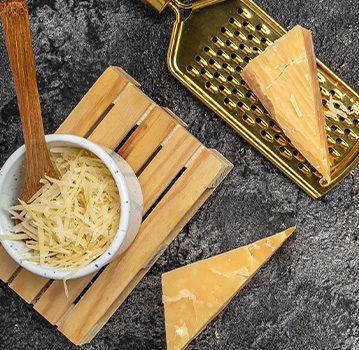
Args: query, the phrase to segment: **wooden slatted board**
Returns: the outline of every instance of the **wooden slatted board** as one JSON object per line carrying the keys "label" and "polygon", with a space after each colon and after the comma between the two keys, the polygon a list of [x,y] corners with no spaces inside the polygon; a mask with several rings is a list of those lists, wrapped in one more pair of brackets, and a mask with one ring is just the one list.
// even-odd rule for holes
{"label": "wooden slatted board", "polygon": [[117,260],[111,263],[98,273],[78,279],[68,281],[69,297],[65,296],[63,282],[37,276],[23,269],[15,263],[1,246],[0,251],[0,278],[5,282],[39,313],[75,344],[79,345],[89,342],[99,331],[178,233],[232,168],[231,164],[216,151],[205,147],[187,131],[183,122],[169,111],[158,106],[139,89],[139,85],[121,69],[116,67],[109,67],[100,77],[59,128],[56,133],[68,133],[82,136],[115,150],[127,161],[137,174],[142,188],[144,199],[144,219],[136,239],[124,254]]}

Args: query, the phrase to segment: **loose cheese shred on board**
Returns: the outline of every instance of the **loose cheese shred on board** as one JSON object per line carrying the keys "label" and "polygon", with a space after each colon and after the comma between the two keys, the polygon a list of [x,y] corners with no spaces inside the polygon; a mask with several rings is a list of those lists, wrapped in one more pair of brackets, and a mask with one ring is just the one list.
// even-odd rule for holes
{"label": "loose cheese shred on board", "polygon": [[52,148],[51,153],[51,159],[60,176],[60,180],[47,177],[41,181],[44,186],[26,203],[20,200],[20,204],[6,209],[11,213],[14,219],[18,219],[20,223],[13,227],[10,234],[2,237],[2,239],[16,240],[23,239],[27,247],[23,250],[32,252],[31,261],[38,262],[43,268],[60,269],[68,269],[72,271],[65,277],[64,281],[71,277],[80,269],[96,259],[104,253],[111,243],[117,231],[120,217],[120,197],[114,180],[109,170],[100,159],[87,150],[75,148]]}

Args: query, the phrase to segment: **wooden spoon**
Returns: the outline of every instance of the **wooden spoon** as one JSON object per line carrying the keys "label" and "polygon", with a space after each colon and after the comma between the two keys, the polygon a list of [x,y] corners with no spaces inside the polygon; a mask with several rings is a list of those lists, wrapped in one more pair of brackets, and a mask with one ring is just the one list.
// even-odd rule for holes
{"label": "wooden spoon", "polygon": [[6,0],[0,3],[0,14],[11,68],[14,80],[20,114],[23,131],[26,150],[26,170],[25,183],[22,191],[20,195],[20,199],[26,202],[43,186],[39,181],[47,175],[55,178],[59,178],[51,162],[46,144],[40,106],[32,47],[27,5],[26,1],[18,0]]}

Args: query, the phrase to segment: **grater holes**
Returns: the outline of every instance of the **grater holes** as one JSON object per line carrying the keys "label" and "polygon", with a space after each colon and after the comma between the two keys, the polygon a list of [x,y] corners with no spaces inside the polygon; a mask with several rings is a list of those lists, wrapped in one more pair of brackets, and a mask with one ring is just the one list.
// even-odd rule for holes
{"label": "grater holes", "polygon": [[229,23],[235,28],[240,28],[241,26],[241,25],[235,18],[231,17],[229,20]]}
{"label": "grater holes", "polygon": [[205,46],[203,50],[204,50],[205,53],[211,57],[217,56],[216,55],[215,51],[208,46]]}
{"label": "grater holes", "polygon": [[231,53],[230,57],[235,63],[240,64],[244,62],[242,58],[237,54],[233,52],[234,53]]}
{"label": "grater holes", "polygon": [[353,123],[355,126],[358,126],[359,122],[356,118],[355,120],[354,118]]}
{"label": "grater holes", "polygon": [[[243,93],[236,88],[234,88],[233,87],[232,92],[233,95],[238,97],[239,98],[244,98],[244,97]],[[242,101],[241,103],[243,104]],[[238,104],[237,105],[239,108]]]}
{"label": "grater holes", "polygon": [[273,136],[271,134],[264,130],[262,130],[261,133],[262,138],[269,142],[273,142]]}
{"label": "grater holes", "polygon": [[268,127],[267,123],[261,118],[259,117],[257,117],[256,120],[255,120],[258,125],[262,128],[263,128],[263,129]]}
{"label": "grater holes", "polygon": [[[241,101],[238,101],[237,106],[238,108],[244,112],[245,112],[245,113],[250,111],[250,109],[246,104]],[[253,123],[251,124],[254,124],[254,122],[252,119]]]}
{"label": "grater holes", "polygon": [[244,122],[246,122],[248,125],[253,126],[255,123],[253,119],[245,113],[246,114],[243,114],[242,118]]}
{"label": "grater holes", "polygon": [[195,58],[195,60],[198,64],[202,66],[202,67],[207,66],[207,62],[200,56],[198,54]]}
{"label": "grater holes", "polygon": [[260,44],[261,42],[257,37],[252,34],[248,34],[247,38],[248,40],[256,45]]}
{"label": "grater holes", "polygon": [[209,65],[215,69],[219,69],[222,67],[217,63],[219,62],[216,62],[212,57],[209,61]]}
{"label": "grater holes", "polygon": [[250,48],[247,48],[249,47],[244,44],[242,42],[238,47],[242,52],[246,54],[250,54],[252,52]]}
{"label": "grater holes", "polygon": [[292,153],[295,158],[299,161],[301,162],[305,162],[305,158],[299,153],[297,149],[294,149]]}
{"label": "grater holes", "polygon": [[292,157],[292,156],[291,152],[287,149],[285,147],[281,146],[279,149],[279,153],[280,152],[282,156],[286,157],[287,159],[291,159]]}
{"label": "grater holes", "polygon": [[310,170],[312,173],[318,176],[319,175],[320,177],[320,175],[317,171],[315,167],[312,166]]}
{"label": "grater holes", "polygon": [[268,38],[264,38],[264,37],[260,39],[260,42],[265,46],[270,46],[272,44],[272,40],[271,42]]}
{"label": "grater holes", "polygon": [[250,31],[255,31],[255,27],[250,23],[246,21],[243,21],[242,23],[242,27],[247,30]]}
{"label": "grater holes", "polygon": [[237,13],[243,18],[250,18],[251,16],[251,15],[248,10],[247,10],[243,8],[238,8]]}
{"label": "grater holes", "polygon": [[287,143],[286,139],[282,136],[280,134],[276,133],[274,136],[275,141],[279,144],[283,146],[287,144]]}
{"label": "grater holes", "polygon": [[298,164],[298,169],[304,173],[304,174],[309,175],[310,173],[310,168],[303,163],[301,162],[299,163]]}
{"label": "grater holes", "polygon": [[231,109],[235,109],[236,108],[236,104],[230,99],[227,96],[224,100],[224,104]]}
{"label": "grater holes", "polygon": [[223,47],[224,45],[223,41],[216,36],[212,37],[212,42],[218,47]]}
{"label": "grater holes", "polygon": [[222,65],[222,67],[226,72],[230,73],[230,74],[235,72],[234,68],[226,62],[225,61]]}
{"label": "grater holes", "polygon": [[245,95],[247,99],[248,99],[252,102],[256,103],[258,101],[256,97],[251,91],[247,91]]}
{"label": "grater holes", "polygon": [[215,85],[208,81],[205,83],[205,87],[208,91],[209,90],[214,93],[217,92],[218,89],[217,89]]}
{"label": "grater holes", "polygon": [[224,83],[226,80],[220,73],[216,72],[215,71],[213,75],[216,80],[221,83]]}
{"label": "grater holes", "polygon": [[231,40],[227,40],[226,42],[226,46],[230,49],[233,50],[237,50],[238,48]]}
{"label": "grater holes", "polygon": [[210,72],[203,68],[200,71],[202,77],[204,77],[206,79],[212,79],[213,77]]}
{"label": "grater holes", "polygon": [[221,49],[217,51],[217,53],[218,57],[219,57],[224,60],[229,60],[229,56],[222,50]]}
{"label": "grater holes", "polygon": [[186,69],[188,73],[195,77],[199,75],[199,71],[198,73],[197,69],[190,65],[188,65]]}
{"label": "grater holes", "polygon": [[226,86],[222,85],[221,84],[218,88],[218,89],[222,94],[226,96],[231,94],[231,92]]}
{"label": "grater holes", "polygon": [[230,38],[234,36],[233,35],[227,28],[223,27],[221,29],[221,33],[225,36]]}

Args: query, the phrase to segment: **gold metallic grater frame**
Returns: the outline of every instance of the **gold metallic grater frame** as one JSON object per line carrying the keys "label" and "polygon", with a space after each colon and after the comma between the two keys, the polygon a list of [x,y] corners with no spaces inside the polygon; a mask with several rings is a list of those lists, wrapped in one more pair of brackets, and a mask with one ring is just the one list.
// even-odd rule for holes
{"label": "gold metallic grater frame", "polygon": [[[275,40],[285,34],[286,30],[251,0],[201,0],[186,4],[176,0],[141,0],[159,13],[168,6],[176,13],[176,20],[174,24],[167,58],[169,71],[196,96],[215,112],[301,188],[314,199],[325,194],[351,172],[358,163],[359,159],[359,113],[350,109],[359,99],[359,95],[317,58],[318,75],[327,124],[328,144],[331,161],[331,171],[332,181],[328,184],[293,146],[242,79],[240,73],[244,66]],[[330,95],[340,102],[335,105],[339,113],[328,113]],[[182,10],[190,10],[189,16],[183,21]]]}

